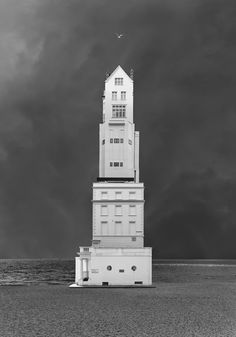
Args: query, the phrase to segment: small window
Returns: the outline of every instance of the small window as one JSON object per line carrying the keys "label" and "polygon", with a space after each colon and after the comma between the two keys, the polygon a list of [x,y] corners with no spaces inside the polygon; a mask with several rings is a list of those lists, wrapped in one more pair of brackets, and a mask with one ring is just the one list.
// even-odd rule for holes
{"label": "small window", "polygon": [[126,100],[126,91],[121,91],[121,100]]}
{"label": "small window", "polygon": [[101,193],[101,198],[103,199],[107,199],[107,192],[103,191]]}
{"label": "small window", "polygon": [[124,273],[124,269],[119,269],[120,274],[121,273]]}
{"label": "small window", "polygon": [[132,191],[130,191],[129,194],[129,199],[134,199],[136,194],[136,192]]}
{"label": "small window", "polygon": [[130,205],[129,208],[129,215],[136,215],[136,206],[134,205]]}
{"label": "small window", "polygon": [[117,100],[117,91],[113,91],[112,94],[112,100]]}
{"label": "small window", "polygon": [[129,139],[128,141],[129,145],[132,145],[132,140]]}
{"label": "small window", "polygon": [[113,138],[110,138],[110,143],[113,143]]}
{"label": "small window", "polygon": [[122,192],[115,192],[115,198],[117,199],[121,199],[122,197]]}
{"label": "small window", "polygon": [[109,233],[108,222],[106,221],[101,221],[101,234],[104,235],[108,235]]}
{"label": "small window", "polygon": [[105,143],[105,139],[103,139],[102,142],[103,146]]}
{"label": "small window", "polygon": [[116,205],[115,208],[115,215],[120,215],[118,216],[122,215],[122,206],[120,205]]}
{"label": "small window", "polygon": [[109,284],[109,282],[102,282],[102,286],[108,286]]}
{"label": "small window", "polygon": [[120,162],[120,167],[123,167],[123,162]]}
{"label": "small window", "polygon": [[108,210],[106,205],[102,205],[101,208],[101,215],[104,216],[108,215]]}
{"label": "small window", "polygon": [[123,85],[123,78],[115,78],[115,85]]}
{"label": "small window", "polygon": [[131,268],[131,270],[136,271],[137,268],[134,264]]}
{"label": "small window", "polygon": [[113,162],[110,162],[110,167],[114,166],[113,165]]}
{"label": "small window", "polygon": [[134,284],[138,284],[137,285],[139,284],[142,285],[143,283],[143,281],[135,281]]}
{"label": "small window", "polygon": [[89,252],[89,247],[84,247],[83,249],[84,253],[85,251]]}
{"label": "small window", "polygon": [[132,237],[132,241],[136,241],[136,237]]}
{"label": "small window", "polygon": [[114,162],[114,167],[119,167],[119,162]]}
{"label": "small window", "polygon": [[112,270],[112,266],[110,265],[108,265],[107,268],[108,271],[111,271]]}
{"label": "small window", "polygon": [[115,221],[115,234],[118,235],[122,235],[123,233],[123,229],[122,222],[120,221]]}
{"label": "small window", "polygon": [[120,143],[124,143],[124,139],[122,138],[120,138]]}
{"label": "small window", "polygon": [[119,143],[119,138],[114,138],[114,143]]}

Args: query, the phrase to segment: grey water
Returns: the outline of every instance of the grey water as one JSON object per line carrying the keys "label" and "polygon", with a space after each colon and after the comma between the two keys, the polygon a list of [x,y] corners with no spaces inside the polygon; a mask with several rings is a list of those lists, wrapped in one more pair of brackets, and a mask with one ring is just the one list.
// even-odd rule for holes
{"label": "grey water", "polygon": [[[39,285],[68,285],[74,282],[74,260],[58,259],[0,259],[0,286],[12,285],[16,286],[22,285],[26,286]],[[219,281],[236,282],[236,260],[179,260],[153,260],[153,283],[163,282],[170,283],[182,282]]]}

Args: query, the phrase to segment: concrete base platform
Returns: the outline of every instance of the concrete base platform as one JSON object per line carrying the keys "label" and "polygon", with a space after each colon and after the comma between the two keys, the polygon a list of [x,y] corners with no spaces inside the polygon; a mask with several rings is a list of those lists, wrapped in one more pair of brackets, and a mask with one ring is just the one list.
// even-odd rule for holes
{"label": "concrete base platform", "polygon": [[75,284],[72,284],[68,286],[71,288],[104,288],[102,289],[107,288],[105,289],[110,288],[156,288],[156,286],[152,285],[109,285],[105,286],[99,285],[83,285],[83,286]]}

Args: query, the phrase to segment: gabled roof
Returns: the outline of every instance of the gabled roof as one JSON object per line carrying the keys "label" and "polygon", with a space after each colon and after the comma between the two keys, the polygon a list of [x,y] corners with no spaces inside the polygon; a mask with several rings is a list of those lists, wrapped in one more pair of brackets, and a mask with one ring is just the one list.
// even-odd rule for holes
{"label": "gabled roof", "polygon": [[110,80],[109,79],[113,77],[117,71],[118,72],[120,70],[132,81],[133,81],[130,77],[119,64],[114,71],[110,74],[109,75],[106,79],[106,82]]}

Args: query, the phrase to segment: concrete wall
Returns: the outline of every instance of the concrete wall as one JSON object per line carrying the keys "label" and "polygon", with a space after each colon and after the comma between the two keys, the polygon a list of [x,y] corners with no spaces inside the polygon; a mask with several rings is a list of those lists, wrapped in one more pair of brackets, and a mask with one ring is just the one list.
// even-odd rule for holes
{"label": "concrete wall", "polygon": [[[88,280],[84,281],[80,278],[82,274],[77,272],[76,277],[76,283],[83,285],[102,285],[103,282],[107,282],[110,285],[134,285],[136,281],[145,285],[151,285],[152,281],[152,267],[151,248],[135,249],[130,250],[120,249],[114,249],[106,250],[98,249],[94,250],[92,247],[91,255],[88,258]],[[76,264],[81,266],[81,257],[76,257]],[[137,270],[131,270],[134,265]],[[107,266],[111,266],[111,270],[108,270]]]}
{"label": "concrete wall", "polygon": [[[135,178],[135,170],[136,172],[136,182],[138,182],[139,174],[139,159],[138,161],[139,153],[138,134],[135,130],[135,126],[133,123],[133,81],[124,71],[121,67],[118,67],[105,82],[105,89],[103,99],[103,122],[100,126],[99,135],[99,177],[124,177]],[[126,105],[126,118],[112,118],[112,106],[115,105]],[[115,78],[123,78],[123,85],[115,85]],[[121,91],[126,91],[126,100],[121,100]],[[117,92],[117,100],[112,99],[112,92]],[[117,143],[110,141],[116,138],[124,141]],[[119,166],[111,166],[111,163],[119,163]]]}
{"label": "concrete wall", "polygon": [[142,183],[135,184],[137,183],[97,183],[93,184],[93,240],[99,240],[98,246],[103,247],[143,247],[144,225],[144,187]]}

